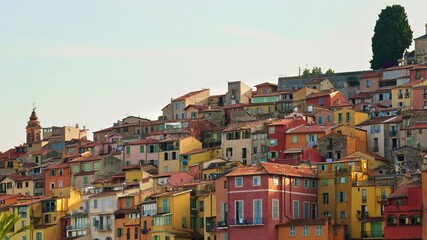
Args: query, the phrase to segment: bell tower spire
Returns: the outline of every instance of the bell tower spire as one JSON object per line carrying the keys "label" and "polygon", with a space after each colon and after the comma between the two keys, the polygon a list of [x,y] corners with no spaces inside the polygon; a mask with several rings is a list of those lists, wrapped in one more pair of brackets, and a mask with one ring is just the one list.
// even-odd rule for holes
{"label": "bell tower spire", "polygon": [[33,110],[29,118],[29,121],[27,122],[26,131],[26,141],[27,145],[38,142],[41,140],[42,128],[39,121],[37,116],[36,111],[35,103],[33,103]]}

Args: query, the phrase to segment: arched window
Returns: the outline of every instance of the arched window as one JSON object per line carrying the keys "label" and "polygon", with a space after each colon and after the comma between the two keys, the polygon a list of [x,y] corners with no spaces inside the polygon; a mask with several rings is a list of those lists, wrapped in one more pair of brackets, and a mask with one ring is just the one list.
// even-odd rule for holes
{"label": "arched window", "polygon": [[411,216],[410,219],[410,224],[413,226],[419,225],[421,224],[420,219],[420,215],[416,214],[415,214]]}
{"label": "arched window", "polygon": [[401,216],[400,214],[399,220],[399,224],[400,226],[404,226],[409,225],[409,219],[408,215],[402,214]]}
{"label": "arched window", "polygon": [[397,220],[395,215],[389,215],[387,221],[387,225],[390,226],[396,226],[397,224]]}

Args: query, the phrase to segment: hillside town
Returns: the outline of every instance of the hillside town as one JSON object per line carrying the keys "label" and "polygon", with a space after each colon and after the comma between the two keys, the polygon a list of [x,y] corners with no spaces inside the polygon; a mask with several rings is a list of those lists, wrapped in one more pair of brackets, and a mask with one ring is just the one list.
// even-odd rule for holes
{"label": "hillside town", "polygon": [[398,66],[377,70],[344,72],[310,76],[281,77],[275,82],[263,82],[251,87],[243,81],[226,82],[226,93],[212,96],[210,89],[190,89],[187,93],[173,97],[161,110],[162,114],[158,119],[152,120],[137,116],[129,116],[114,122],[111,126],[91,133],[83,126],[43,126],[43,116],[38,116],[36,108],[29,112],[28,124],[25,128],[26,143],[0,152],[0,211],[17,214],[21,220],[15,223],[14,229],[31,226],[28,230],[17,233],[14,238],[25,240],[59,239],[130,240],[214,240],[251,239],[262,240],[291,239],[413,239],[427,239],[427,212],[423,208],[427,203],[427,26],[426,34],[415,39],[415,51],[405,55]]}

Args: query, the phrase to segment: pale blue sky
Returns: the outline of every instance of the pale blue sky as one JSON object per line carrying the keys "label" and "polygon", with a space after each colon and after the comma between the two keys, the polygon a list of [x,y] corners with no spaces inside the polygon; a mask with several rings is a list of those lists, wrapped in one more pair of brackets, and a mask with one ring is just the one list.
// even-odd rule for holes
{"label": "pale blue sky", "polygon": [[185,1],[118,1],[76,1],[25,1],[15,0],[11,1],[0,1],[0,105],[1,125],[0,152],[25,142],[25,127],[32,108],[32,103],[36,102],[37,112],[43,126],[84,125],[92,131],[111,126],[116,120],[132,115],[154,119],[161,114],[160,110],[172,98],[200,88],[210,88],[213,95],[226,92],[227,81],[241,80],[252,86],[265,81],[276,82],[279,76],[289,76],[298,74],[298,68],[318,66],[325,70],[330,67],[337,71],[368,70],[371,57],[371,39],[375,22],[382,8],[397,2],[405,7],[415,37],[425,34],[427,1],[344,1],[340,0],[318,1]]}

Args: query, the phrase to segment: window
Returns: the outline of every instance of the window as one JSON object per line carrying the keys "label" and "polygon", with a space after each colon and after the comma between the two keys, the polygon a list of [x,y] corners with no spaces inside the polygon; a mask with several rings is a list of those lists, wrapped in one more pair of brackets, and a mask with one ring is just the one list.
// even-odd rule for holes
{"label": "window", "polygon": [[328,179],[322,179],[321,184],[322,182],[322,186],[328,186]]}
{"label": "window", "polygon": [[253,176],[253,186],[260,186],[261,184],[261,180],[260,176]]}
{"label": "window", "polygon": [[294,186],[297,187],[299,186],[299,178],[294,178]]}
{"label": "window", "polygon": [[365,87],[368,88],[371,86],[371,82],[368,78],[365,82]]}
{"label": "window", "polygon": [[275,127],[273,126],[271,127],[269,127],[269,134],[274,134],[275,132]]}
{"label": "window", "polygon": [[328,204],[329,202],[329,194],[327,193],[323,193],[322,196],[323,200],[323,204]]}
{"label": "window", "polygon": [[17,187],[18,189],[22,188],[22,182],[17,182]]}
{"label": "window", "polygon": [[324,99],[323,98],[319,98],[319,105],[322,106],[324,105]]}
{"label": "window", "polygon": [[338,200],[337,198],[338,202],[342,203],[345,202],[346,202],[346,193],[344,192],[338,192],[338,197],[337,195]]}
{"label": "window", "polygon": [[350,113],[348,111],[346,114],[346,123],[350,123],[351,119]]}
{"label": "window", "polygon": [[326,169],[326,165],[322,164],[323,165],[319,165],[320,171],[325,171]]}
{"label": "window", "polygon": [[311,207],[312,215],[311,213],[312,219],[317,219],[317,203],[312,203],[312,209]]}
{"label": "window", "polygon": [[255,145],[255,147],[253,147],[253,154],[257,154],[258,153],[258,149]]}
{"label": "window", "polygon": [[232,157],[233,153],[233,149],[231,148],[227,148],[226,151],[226,156],[228,157]]}
{"label": "window", "polygon": [[293,218],[295,219],[299,219],[299,201],[294,201],[293,204]]}
{"label": "window", "polygon": [[290,226],[290,236],[296,236],[296,230],[295,226]]}
{"label": "window", "polygon": [[100,170],[100,163],[99,162],[95,162],[93,166],[93,170],[96,171]]}
{"label": "window", "polygon": [[83,176],[83,184],[88,184],[88,176]]}
{"label": "window", "polygon": [[304,179],[304,188],[308,188],[309,186],[309,180],[308,179]]}
{"label": "window", "polygon": [[58,169],[58,173],[60,177],[61,176],[63,175],[63,169]]}
{"label": "window", "polygon": [[51,169],[50,172],[50,176],[55,176],[55,169]]}
{"label": "window", "polygon": [[88,163],[85,163],[84,166],[84,170],[85,172],[90,171],[90,165],[92,164]]}
{"label": "window", "polygon": [[303,236],[308,236],[309,235],[309,231],[308,226],[303,226]]}
{"label": "window", "polygon": [[279,184],[279,179],[278,175],[273,175],[273,184],[274,186],[278,186]]}
{"label": "window", "polygon": [[54,182],[50,182],[50,190],[53,190],[55,187],[55,183]]}
{"label": "window", "polygon": [[347,183],[347,176],[343,177],[339,177],[338,179],[338,183],[343,184]]}
{"label": "window", "polygon": [[272,202],[272,219],[274,220],[278,220],[279,218],[279,200],[275,199],[273,199]]}
{"label": "window", "polygon": [[331,122],[331,115],[327,115],[327,122]]}
{"label": "window", "polygon": [[71,168],[73,169],[73,173],[78,173],[80,171],[79,166],[80,165],[75,165]]}
{"label": "window", "polygon": [[341,211],[340,214],[340,219],[345,219],[346,217],[346,212],[345,211]]}
{"label": "window", "polygon": [[61,188],[62,188],[62,184],[63,186],[62,181],[58,181],[58,187]]}
{"label": "window", "polygon": [[316,228],[316,236],[322,236],[322,225],[317,225]]}
{"label": "window", "polygon": [[303,204],[304,208],[303,207],[304,214],[303,212],[304,216],[304,219],[309,219],[310,217],[310,209],[309,202],[304,202]]}
{"label": "window", "polygon": [[322,125],[323,123],[323,116],[318,116],[317,119],[318,124]]}
{"label": "window", "polygon": [[343,122],[343,118],[342,113],[338,113],[338,123],[342,123]]}
{"label": "window", "polygon": [[126,148],[126,154],[130,154],[130,147],[128,145]]}
{"label": "window", "polygon": [[98,200],[96,199],[94,199],[93,203],[93,207],[96,208],[98,207]]}
{"label": "window", "polygon": [[42,237],[42,233],[38,232],[37,234],[36,232],[36,240],[42,240],[43,238]]}
{"label": "window", "polygon": [[116,231],[116,237],[122,237],[123,235],[123,228],[117,228]]}
{"label": "window", "polygon": [[243,204],[244,204],[242,200],[237,200],[239,201],[235,201],[235,215],[236,223],[238,224],[242,224],[244,223],[243,217],[244,219],[243,214],[243,206],[244,208]]}
{"label": "window", "polygon": [[367,201],[367,190],[366,189],[362,189],[362,203],[366,203]]}
{"label": "window", "polygon": [[262,200],[260,199],[257,199],[253,200],[253,224],[262,224]]}
{"label": "window", "polygon": [[183,228],[187,228],[187,222],[186,219],[187,221],[186,217],[182,217],[182,226]]}
{"label": "window", "polygon": [[298,138],[295,134],[292,138],[292,143],[297,143],[298,142]]}
{"label": "window", "polygon": [[242,177],[236,177],[235,180],[235,187],[243,187],[243,181]]}

